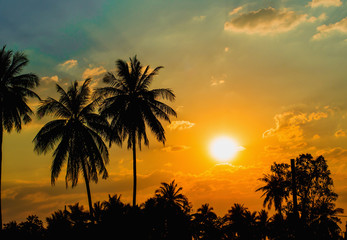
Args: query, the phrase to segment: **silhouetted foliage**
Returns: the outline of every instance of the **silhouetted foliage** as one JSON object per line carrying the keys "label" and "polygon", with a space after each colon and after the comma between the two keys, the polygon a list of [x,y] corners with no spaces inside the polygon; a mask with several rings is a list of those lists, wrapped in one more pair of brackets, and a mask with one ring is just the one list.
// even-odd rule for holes
{"label": "silhouetted foliage", "polygon": [[208,203],[206,203],[201,206],[197,211],[197,213],[193,214],[192,215],[192,221],[193,235],[194,239],[209,240],[218,239],[222,239],[223,233],[221,228],[223,223],[221,218],[220,218],[213,212],[213,208],[211,207],[210,207]]}
{"label": "silhouetted foliage", "polygon": [[33,112],[28,105],[28,97],[32,97],[40,99],[38,95],[32,90],[39,85],[39,77],[32,73],[21,74],[23,68],[27,65],[29,61],[24,53],[20,52],[14,52],[10,50],[6,50],[6,46],[3,46],[0,50],[0,231],[2,227],[1,189],[2,159],[2,151],[3,137],[4,131],[11,132],[13,128],[18,132],[22,129],[22,122],[25,124],[31,121],[31,116]]}
{"label": "silhouetted foliage", "polygon": [[27,217],[26,221],[22,222],[18,224],[14,221],[4,225],[3,231],[1,236],[3,236],[5,240],[6,239],[26,239],[30,240],[39,239],[44,239],[46,230],[43,226],[43,222],[35,215],[31,215]]}
{"label": "silhouetted foliage", "polygon": [[[263,190],[264,202],[264,207],[267,203],[270,209],[272,201],[273,201],[278,214],[273,217],[270,232],[279,231],[276,235],[281,237],[272,237],[275,239],[294,239],[295,235],[304,237],[306,239],[338,239],[342,229],[337,225],[341,221],[336,215],[344,211],[340,208],[335,208],[335,202],[338,196],[333,189],[333,181],[330,176],[331,174],[326,161],[322,155],[315,159],[309,154],[303,154],[295,159],[296,177],[295,181],[296,183],[299,219],[295,219],[292,197],[293,193],[291,182],[292,182],[292,176],[290,166],[284,163],[279,164],[275,163],[271,166],[271,174],[266,174],[261,180],[266,184],[256,191]],[[282,220],[282,208],[286,214],[286,218]],[[287,237],[279,236],[284,234]],[[287,204],[283,207],[283,203]]]}
{"label": "silhouetted foliage", "polygon": [[161,183],[160,188],[155,191],[155,197],[148,199],[143,205],[148,232],[147,231],[148,239],[191,239],[190,220],[190,214],[191,207],[186,196],[181,193],[182,188],[177,186],[174,180],[170,183]]}
{"label": "silhouetted foliage", "polygon": [[51,168],[51,183],[54,184],[60,173],[63,165],[67,162],[66,181],[66,186],[68,186],[68,182],[72,181],[72,187],[76,186],[78,181],[80,172],[82,172],[86,186],[90,213],[92,214],[92,203],[89,182],[91,181],[98,182],[98,175],[102,175],[103,180],[107,178],[108,174],[105,166],[109,161],[108,149],[103,140],[108,138],[110,133],[110,129],[108,121],[94,111],[98,104],[98,99],[91,101],[90,79],[86,79],[80,87],[77,81],[71,84],[66,92],[60,85],[56,84],[57,91],[60,95],[60,99],[56,100],[50,97],[43,101],[38,109],[37,114],[40,118],[48,115],[52,115],[57,118],[49,122],[42,127],[35,137],[33,141],[35,145],[35,151],[39,153],[46,153],[56,147],[53,153],[53,160]]}
{"label": "silhouetted foliage", "polygon": [[[4,225],[3,239],[60,239],[64,238],[75,239],[101,239],[111,237],[117,239],[166,240],[188,239],[201,240],[291,240],[307,239],[314,240],[342,240],[341,230],[337,224],[340,220],[337,214],[343,211],[335,206],[334,201],[337,197],[332,188],[332,180],[325,160],[321,157],[314,160],[308,155],[301,155],[296,160],[298,172],[298,184],[303,183],[300,178],[304,179],[306,184],[310,183],[309,178],[316,184],[311,184],[317,191],[305,188],[310,197],[316,199],[314,205],[311,201],[306,208],[306,222],[302,218],[302,207],[300,207],[300,217],[299,221],[295,216],[292,208],[290,183],[285,189],[287,196],[282,202],[282,211],[277,211],[271,218],[266,210],[257,211],[251,211],[241,203],[234,203],[223,217],[218,216],[209,204],[204,204],[193,213],[188,198],[183,194],[183,190],[174,180],[168,183],[162,183],[151,198],[147,199],[141,206],[132,206],[123,202],[120,195],[109,195],[106,201],[94,203],[94,222],[86,210],[78,203],[68,206],[63,210],[56,210],[51,216],[46,218],[47,228],[43,228],[43,223],[35,216],[30,216],[23,223],[10,222]],[[271,180],[271,174],[277,175],[281,175],[284,181],[291,181],[290,167],[284,164],[274,164],[271,168],[271,173],[267,175]],[[313,172],[305,166],[317,166]],[[300,206],[303,194],[298,192]],[[305,174],[317,176],[315,178],[311,178]],[[306,161],[317,161],[311,164]]]}
{"label": "silhouetted foliage", "polygon": [[111,125],[114,131],[114,136],[113,141],[119,142],[119,135],[122,141],[127,140],[127,147],[133,151],[133,174],[134,178],[133,185],[133,206],[136,206],[136,188],[137,184],[136,175],[136,144],[141,149],[142,142],[147,146],[149,142],[146,131],[146,125],[160,142],[165,143],[165,131],[159,120],[160,119],[170,122],[170,115],[176,116],[176,113],[171,107],[158,100],[162,99],[172,101],[176,98],[171,89],[166,88],[149,90],[149,88],[154,78],[162,67],[157,67],[151,71],[149,66],[143,67],[137,57],[130,58],[130,64],[122,60],[116,61],[117,70],[116,74],[109,72],[104,76],[103,81],[109,86],[95,90],[98,96],[104,97],[100,110],[101,114],[106,117],[111,118]]}
{"label": "silhouetted foliage", "polygon": [[263,201],[264,208],[267,204],[269,210],[273,204],[275,208],[280,216],[282,215],[282,208],[283,202],[288,199],[289,193],[290,182],[288,179],[288,172],[289,164],[280,164],[274,163],[271,167],[272,174],[265,174],[263,178],[259,179],[266,184],[262,187],[259,188],[255,191],[262,191],[263,193],[262,197],[265,196],[264,203]]}

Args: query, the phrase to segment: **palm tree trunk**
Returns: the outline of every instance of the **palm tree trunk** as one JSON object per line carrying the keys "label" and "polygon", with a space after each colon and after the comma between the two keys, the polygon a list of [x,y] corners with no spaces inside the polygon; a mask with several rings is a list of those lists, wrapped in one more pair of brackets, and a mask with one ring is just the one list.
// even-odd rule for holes
{"label": "palm tree trunk", "polygon": [[94,222],[92,202],[90,188],[89,184],[89,180],[86,170],[85,165],[86,164],[82,163],[82,167],[85,181],[86,185],[86,187],[88,199],[89,208],[90,216],[92,220],[92,222]]}
{"label": "palm tree trunk", "polygon": [[0,231],[2,231],[2,207],[1,203],[2,199],[1,191],[2,169],[2,151],[3,135],[3,129],[2,118],[2,114],[0,114]]}
{"label": "palm tree trunk", "polygon": [[278,207],[278,214],[280,215],[281,219],[283,219],[282,210],[282,208],[281,203]]}
{"label": "palm tree trunk", "polygon": [[135,132],[134,130],[132,138],[133,156],[133,207],[137,206],[136,205],[136,197],[137,181],[136,164],[136,141]]}

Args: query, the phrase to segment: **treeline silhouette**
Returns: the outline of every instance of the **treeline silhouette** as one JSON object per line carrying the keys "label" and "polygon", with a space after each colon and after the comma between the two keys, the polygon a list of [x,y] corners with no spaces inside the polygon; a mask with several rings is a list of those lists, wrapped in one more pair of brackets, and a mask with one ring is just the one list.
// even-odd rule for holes
{"label": "treeline silhouette", "polygon": [[274,163],[271,167],[271,173],[259,179],[264,185],[256,191],[263,191],[264,203],[270,209],[274,204],[276,211],[271,217],[265,209],[258,211],[250,211],[245,205],[235,202],[224,216],[218,216],[208,203],[204,204],[194,212],[191,204],[188,199],[183,193],[183,189],[176,184],[174,179],[171,183],[162,183],[153,196],[140,205],[133,206],[122,201],[120,195],[110,195],[107,201],[94,203],[92,215],[77,203],[56,211],[46,218],[46,227],[36,215],[29,216],[27,220],[18,224],[14,221],[4,224],[3,236],[10,238],[35,239],[59,239],[66,238],[91,239],[105,237],[111,237],[115,239],[152,239],[171,240],[175,239],[224,240],[230,239],[245,240],[285,240],[293,239],[340,240],[344,239],[342,231],[338,225],[341,221],[338,216],[343,210],[334,206],[338,195],[333,191],[333,183],[327,163],[322,155],[315,159],[309,154],[301,154],[295,161],[297,187],[297,209],[295,210],[291,199],[293,192],[293,185],[292,173],[289,165],[285,163]]}

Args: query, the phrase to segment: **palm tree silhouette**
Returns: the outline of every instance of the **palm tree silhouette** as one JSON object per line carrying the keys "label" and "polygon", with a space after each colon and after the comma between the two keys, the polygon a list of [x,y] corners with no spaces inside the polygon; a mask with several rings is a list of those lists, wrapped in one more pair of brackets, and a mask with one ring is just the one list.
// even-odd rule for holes
{"label": "palm tree silhouette", "polygon": [[63,210],[58,210],[51,214],[51,216],[46,218],[47,225],[47,229],[48,233],[52,235],[52,238],[57,236],[58,233],[61,237],[62,236],[70,230],[72,229],[72,223],[69,216],[70,212],[68,212],[65,208],[64,212]]}
{"label": "palm tree silhouette", "polygon": [[210,207],[208,203],[205,204],[203,204],[198,210],[197,208],[197,213],[193,215],[197,218],[200,219],[202,220],[200,221],[206,221],[211,222],[217,219],[217,215],[213,212],[213,207]]}
{"label": "palm tree silhouette", "polygon": [[213,207],[212,207],[207,203],[203,205],[199,208],[198,208],[196,213],[192,215],[193,217],[192,223],[195,231],[194,235],[195,239],[209,240],[210,239],[221,239],[222,233],[220,230],[221,224],[220,217],[219,219],[215,212],[213,212]]}
{"label": "palm tree silhouette", "polygon": [[267,235],[268,235],[269,219],[268,212],[263,209],[262,210],[258,212],[257,220],[258,230],[258,234],[260,235],[260,239],[263,240],[265,240]]}
{"label": "palm tree silhouette", "polygon": [[7,51],[4,45],[0,52],[0,230],[2,230],[2,220],[1,197],[1,183],[2,161],[2,147],[4,131],[10,132],[14,127],[18,133],[22,127],[22,120],[25,125],[32,120],[30,116],[33,112],[27,104],[28,97],[35,97],[40,99],[38,95],[32,90],[39,85],[39,78],[33,73],[20,74],[29,61],[23,53],[19,52],[13,53],[11,50]]}
{"label": "palm tree silhouette", "polygon": [[224,217],[226,225],[225,226],[225,230],[230,239],[235,239],[233,238],[240,239],[244,239],[244,235],[249,231],[247,221],[246,223],[246,218],[248,210],[249,209],[242,204],[236,203],[235,203]]}
{"label": "palm tree silhouette", "polygon": [[59,142],[53,154],[54,157],[51,168],[51,182],[53,186],[63,166],[67,161],[67,170],[65,179],[67,188],[69,180],[72,182],[72,187],[77,185],[79,174],[82,171],[86,186],[90,214],[92,218],[92,202],[89,184],[90,180],[97,182],[99,173],[103,179],[107,179],[108,175],[105,165],[109,162],[109,155],[107,146],[105,144],[104,139],[108,137],[110,130],[107,120],[94,112],[99,99],[90,101],[91,92],[89,87],[90,79],[86,79],[80,88],[76,80],[69,88],[67,92],[61,87],[57,83],[56,87],[60,97],[59,101],[49,97],[43,101],[37,112],[38,116],[52,115],[58,119],[51,121],[44,125],[35,137],[33,141],[35,145],[35,151],[39,153],[46,153],[53,148]]}
{"label": "palm tree silhouette", "polygon": [[266,184],[255,191],[262,191],[263,193],[261,197],[265,196],[263,203],[264,207],[267,205],[270,210],[272,205],[273,204],[279,215],[282,216],[282,205],[283,201],[287,199],[289,195],[289,190],[290,182],[286,180],[286,175],[285,177],[286,172],[285,169],[289,167],[287,165],[277,164],[275,163],[272,168],[273,174],[264,174],[263,178],[258,179]]}
{"label": "palm tree silhouette", "polygon": [[114,132],[119,134],[124,141],[127,137],[127,148],[133,150],[133,206],[136,206],[136,190],[137,186],[136,163],[136,145],[137,143],[141,151],[141,142],[143,141],[145,145],[149,145],[149,141],[146,132],[146,125],[148,126],[159,142],[165,143],[165,131],[158,118],[163,119],[170,122],[169,115],[176,116],[176,112],[170,107],[159,100],[160,98],[172,101],[176,98],[172,90],[167,88],[155,89],[150,90],[149,87],[152,82],[154,77],[162,67],[157,67],[151,71],[149,66],[143,67],[136,56],[130,59],[130,64],[122,60],[116,61],[117,70],[115,74],[108,72],[103,79],[104,83],[108,84],[108,87],[100,88],[96,91],[98,96],[104,96],[105,98],[100,109],[102,115],[111,119],[111,126],[114,130]]}
{"label": "palm tree silhouette", "polygon": [[174,179],[172,182],[168,184],[169,183],[162,182],[160,188],[155,191],[156,198],[164,201],[165,202],[167,207],[174,207],[176,206],[180,208],[185,211],[189,209],[189,203],[187,197],[181,193],[180,192],[182,191],[182,187],[178,187]]}
{"label": "palm tree silhouette", "polygon": [[111,212],[117,209],[125,207],[122,201],[121,200],[121,195],[118,195],[116,194],[112,196],[110,195],[108,195],[109,199],[108,201],[104,201],[102,204],[102,207],[106,210]]}

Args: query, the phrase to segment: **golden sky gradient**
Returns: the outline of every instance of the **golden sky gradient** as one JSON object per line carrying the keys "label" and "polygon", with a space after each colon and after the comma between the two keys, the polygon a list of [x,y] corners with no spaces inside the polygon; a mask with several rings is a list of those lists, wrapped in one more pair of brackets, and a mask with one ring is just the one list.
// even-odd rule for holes
{"label": "golden sky gradient", "polygon": [[[346,79],[347,33],[347,2],[339,0],[251,1],[236,0],[210,1],[206,0],[172,1],[149,0],[145,2],[133,0],[127,1],[63,1],[33,5],[28,2],[0,0],[2,6],[0,10],[0,45],[7,44],[8,49],[25,51],[30,61],[27,71],[35,72],[41,78],[41,85],[36,91],[43,99],[48,96],[57,97],[53,84],[57,83],[66,88],[72,80],[81,81],[87,77],[93,77],[92,87],[100,87],[103,74],[114,69],[116,59],[128,59],[136,54],[141,63],[153,67],[164,66],[153,83],[152,88],[171,87],[176,95],[176,102],[170,103],[179,115],[170,123],[163,122],[167,140],[164,146],[151,137],[149,148],[145,147],[138,154],[138,203],[154,195],[154,190],[163,182],[175,179],[191,202],[194,210],[207,202],[222,216],[235,203],[242,203],[252,211],[262,209],[261,193],[254,191],[262,184],[257,180],[270,170],[270,166],[274,161],[290,163],[290,159],[305,153],[324,156],[330,168],[338,196],[337,207],[347,208],[347,83]],[[20,134],[13,132],[4,136],[3,156],[3,217],[5,223],[11,220],[23,220],[30,214],[36,214],[42,219],[68,204],[79,202],[87,207],[87,198],[82,178],[76,188],[65,188],[63,170],[54,188],[50,184],[51,152],[42,157],[33,152],[33,138],[48,119],[35,120],[23,128]],[[109,194],[122,194],[123,201],[130,203],[132,194],[132,154],[126,148],[113,145],[110,150],[109,178],[91,185],[93,202],[106,200]],[[231,162],[222,165],[209,154],[209,144],[216,137],[223,135],[231,137],[243,148]],[[21,8],[15,13],[8,10],[20,2]],[[39,102],[31,102],[32,109],[36,109]]]}

